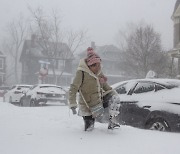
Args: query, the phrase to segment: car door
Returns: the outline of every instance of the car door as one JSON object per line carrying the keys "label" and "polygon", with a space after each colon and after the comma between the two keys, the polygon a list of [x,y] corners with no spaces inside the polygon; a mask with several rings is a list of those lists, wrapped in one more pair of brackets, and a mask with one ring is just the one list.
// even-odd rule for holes
{"label": "car door", "polygon": [[13,101],[9,99],[11,99],[14,92],[14,90],[16,87],[14,84],[7,93],[6,93],[4,97],[6,99],[3,99],[7,102],[11,102]]}
{"label": "car door", "polygon": [[15,86],[17,87],[13,89],[11,94],[12,100],[12,102],[16,102],[17,101],[20,94],[22,94],[21,91],[21,87],[17,86]]}
{"label": "car door", "polygon": [[[143,97],[155,91],[155,85],[153,82],[139,81],[133,86],[132,86],[126,94],[126,97],[122,99],[121,104],[122,104],[121,113],[121,119],[124,124],[131,125],[136,127],[140,127],[144,125],[143,124],[146,118],[150,112],[150,110],[148,110],[152,107],[150,105],[145,103],[143,105],[141,101],[141,104],[139,104],[140,100],[142,100],[141,96],[142,97]],[[146,95],[141,95],[144,94]],[[144,99],[146,98],[142,98]],[[121,95],[120,96],[121,98]]]}
{"label": "car door", "polygon": [[132,123],[132,121],[134,116],[132,116],[133,112],[134,109],[136,105],[136,101],[131,100],[131,95],[129,93],[133,90],[137,83],[138,82],[131,81],[133,82],[129,81],[131,82],[127,82],[122,84],[116,88],[114,89],[116,90],[118,94],[120,94],[121,105],[119,119],[120,123],[130,125],[128,124]]}

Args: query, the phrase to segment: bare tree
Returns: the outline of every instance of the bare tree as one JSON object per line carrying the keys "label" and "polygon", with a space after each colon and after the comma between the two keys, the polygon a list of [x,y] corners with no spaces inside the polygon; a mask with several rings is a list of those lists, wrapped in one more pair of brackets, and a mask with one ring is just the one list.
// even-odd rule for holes
{"label": "bare tree", "polygon": [[126,34],[125,41],[126,45],[125,47],[123,46],[124,53],[123,60],[123,70],[128,74],[132,76],[139,77],[145,77],[147,73],[149,70],[153,70],[157,72],[158,74],[162,74],[167,67],[168,63],[168,58],[162,50],[160,34],[154,31],[154,28],[150,25],[142,24],[138,24],[134,29],[128,36]]}
{"label": "bare tree", "polygon": [[[5,37],[2,45],[3,47],[3,51],[12,59],[11,64],[13,72],[9,72],[10,74],[14,74],[16,83],[19,83],[18,73],[19,73],[18,69],[19,65],[18,64],[22,46],[24,40],[27,35],[27,22],[20,14],[20,17],[15,21],[13,21],[7,24],[6,28],[7,30],[6,37]],[[6,76],[10,76],[12,75],[8,75]]]}
{"label": "bare tree", "polygon": [[135,29],[136,29],[136,25],[133,23],[127,23],[126,27],[125,28],[121,28],[118,32],[116,36],[115,35],[115,40],[117,44],[122,51],[125,51],[127,47],[127,40],[132,33],[134,33]]}
{"label": "bare tree", "polygon": [[[55,10],[52,12],[52,16],[49,17],[44,15],[46,14],[44,13],[42,8],[38,7],[38,8],[34,10],[30,7],[29,6],[29,11],[30,11],[33,18],[34,25],[33,25],[34,27],[31,26],[31,33],[34,34],[34,33],[38,36],[40,37],[40,41],[37,41],[38,45],[40,46],[47,57],[47,59],[51,62],[52,72],[53,70],[54,80],[56,76],[55,68],[55,64],[54,63],[53,58],[56,57],[58,52],[59,52],[58,48],[58,44],[62,41],[63,37],[61,33],[60,25],[61,23],[60,17],[58,15]],[[67,57],[62,57],[62,59],[65,58]],[[56,81],[55,79],[54,81]]]}
{"label": "bare tree", "polygon": [[77,32],[70,30],[71,31],[67,32],[67,37],[66,35],[67,39],[67,44],[70,49],[72,52],[73,53],[81,46],[85,44],[87,37],[86,38],[87,32],[87,30],[85,30],[75,31]]}
{"label": "bare tree", "polygon": [[[65,60],[68,58],[69,54],[68,52],[64,53],[64,51],[58,48],[61,47],[58,45],[63,44],[63,40],[67,44],[72,54],[81,46],[82,46],[85,40],[86,34],[86,32],[84,31],[75,32],[72,30],[68,31],[70,32],[65,32],[62,27],[61,24],[61,17],[57,11],[53,10],[51,16],[46,16],[41,7],[40,9],[40,7],[34,10],[30,7],[29,8],[29,9],[31,13],[34,20],[33,20],[35,24],[36,28],[36,32],[32,32],[37,34],[41,37],[42,41],[38,43],[46,53],[50,62],[51,62],[52,70],[53,70],[54,80],[56,77],[55,64],[53,60],[54,57],[57,57],[58,54],[60,54],[63,65],[63,67],[59,76],[60,78],[63,73],[65,69]],[[51,47],[52,45],[53,49],[49,49],[50,45]],[[63,52],[62,54],[59,52]],[[34,30],[33,27],[32,30]]]}

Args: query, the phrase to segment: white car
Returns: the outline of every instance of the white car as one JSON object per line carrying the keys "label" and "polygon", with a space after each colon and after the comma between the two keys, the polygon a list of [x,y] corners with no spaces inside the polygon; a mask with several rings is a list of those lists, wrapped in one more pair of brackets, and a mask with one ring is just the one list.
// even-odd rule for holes
{"label": "white car", "polygon": [[119,122],[122,124],[129,125],[135,127],[150,129],[154,130],[167,131],[180,132],[180,80],[172,79],[136,79],[132,80],[129,80],[117,83],[111,86],[116,90],[120,97],[121,108],[120,109]]}
{"label": "white car", "polygon": [[20,98],[22,97],[23,93],[25,93],[33,86],[31,85],[26,85],[20,84],[18,85],[13,85],[8,92],[4,94],[3,98],[4,102],[7,102],[15,104],[19,104],[20,102]]}
{"label": "white car", "polygon": [[[34,85],[29,91],[27,91],[21,99],[21,104],[26,104],[29,103],[29,106],[38,106],[40,104],[45,104],[49,101],[50,102],[61,102],[65,104],[67,104],[67,92],[60,86],[55,85],[51,84],[36,84],[38,85]],[[27,105],[23,105],[25,106]]]}

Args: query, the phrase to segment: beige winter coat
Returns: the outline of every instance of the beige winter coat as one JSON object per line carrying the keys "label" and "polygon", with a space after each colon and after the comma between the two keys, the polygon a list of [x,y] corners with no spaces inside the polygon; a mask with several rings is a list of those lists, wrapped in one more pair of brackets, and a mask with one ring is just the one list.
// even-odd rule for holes
{"label": "beige winter coat", "polygon": [[[90,111],[84,101],[81,95],[79,95],[79,98],[78,103],[77,105],[76,99],[76,95],[78,92],[78,90],[81,90],[83,96],[89,107],[91,107],[100,103],[101,101],[102,103],[102,97],[103,93],[107,93],[112,92],[112,88],[105,82],[106,83],[101,83],[100,84],[99,79],[104,74],[100,73],[97,75],[94,74],[89,68],[86,64],[85,60],[83,59],[81,59],[74,79],[72,84],[70,85],[69,96],[69,107],[77,107],[78,105],[79,110],[78,114],[81,116],[87,116],[92,115]],[[84,73],[84,79],[83,76],[83,71]],[[82,80],[83,77],[83,82]]]}

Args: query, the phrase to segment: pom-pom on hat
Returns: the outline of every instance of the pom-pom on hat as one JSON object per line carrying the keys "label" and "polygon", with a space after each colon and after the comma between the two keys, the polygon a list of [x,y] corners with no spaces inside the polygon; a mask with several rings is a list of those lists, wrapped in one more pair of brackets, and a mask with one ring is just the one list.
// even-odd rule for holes
{"label": "pom-pom on hat", "polygon": [[86,61],[88,66],[90,66],[96,63],[100,63],[101,61],[101,59],[98,54],[95,53],[93,48],[92,47],[88,47],[87,50],[87,56]]}

